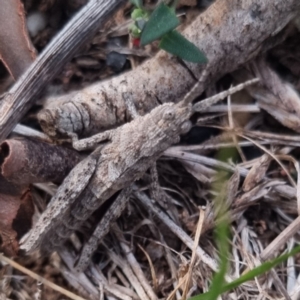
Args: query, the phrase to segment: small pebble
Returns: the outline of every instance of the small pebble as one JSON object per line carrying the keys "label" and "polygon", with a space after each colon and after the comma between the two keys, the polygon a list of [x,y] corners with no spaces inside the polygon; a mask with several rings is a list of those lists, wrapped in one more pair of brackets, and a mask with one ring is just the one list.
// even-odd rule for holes
{"label": "small pebble", "polygon": [[41,31],[46,27],[47,23],[47,19],[45,15],[43,13],[39,12],[36,11],[29,14],[27,18],[27,25],[28,31],[31,37],[34,37]]}

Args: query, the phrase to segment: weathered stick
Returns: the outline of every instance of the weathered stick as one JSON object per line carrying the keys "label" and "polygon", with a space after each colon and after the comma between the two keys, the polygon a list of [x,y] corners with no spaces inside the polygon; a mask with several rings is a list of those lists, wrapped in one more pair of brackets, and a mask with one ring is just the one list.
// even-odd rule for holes
{"label": "weathered stick", "polygon": [[298,0],[290,0],[283,2],[279,0],[234,0],[228,1],[218,0],[201,15],[197,17],[194,21],[183,33],[189,40],[197,45],[206,55],[209,61],[208,65],[200,65],[187,63],[187,68],[172,56],[162,51],[139,67],[132,71],[106,81],[92,85],[79,92],[75,92],[58,98],[49,99],[49,104],[38,116],[44,131],[51,136],[68,132],[75,132],[82,136],[87,136],[126,122],[126,107],[121,95],[122,85],[126,85],[127,91],[133,94],[136,106],[141,116],[160,103],[171,101],[178,102],[190,89],[197,79],[206,73],[198,90],[198,94],[202,92],[209,83],[216,80],[225,74],[234,70],[258,54],[273,37],[271,36],[285,26],[298,12],[300,5]]}
{"label": "weathered stick", "polygon": [[13,184],[25,186],[32,183],[51,181],[61,183],[70,171],[81,159],[79,154],[74,150],[59,146],[23,138],[18,139],[10,139],[5,141],[0,145],[1,149],[0,153],[1,167],[1,173],[6,180]]}
{"label": "weathered stick", "polygon": [[48,83],[62,68],[64,64],[73,56],[75,52],[91,38],[103,24],[103,23],[118,7],[126,1],[123,0],[91,0],[84,8],[79,11],[76,15],[67,25],[50,43],[38,58],[12,88],[1,98],[0,115],[0,141],[3,141],[31,106],[38,95]]}

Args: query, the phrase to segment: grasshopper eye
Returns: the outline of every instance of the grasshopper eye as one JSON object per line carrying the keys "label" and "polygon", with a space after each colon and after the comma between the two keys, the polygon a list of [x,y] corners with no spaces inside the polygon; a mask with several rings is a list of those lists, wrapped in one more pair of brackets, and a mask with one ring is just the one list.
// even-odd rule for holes
{"label": "grasshopper eye", "polygon": [[166,120],[173,120],[175,117],[175,113],[174,109],[170,108],[166,110],[163,115],[163,119]]}
{"label": "grasshopper eye", "polygon": [[192,127],[192,123],[189,121],[185,121],[181,126],[181,134],[185,134],[190,131],[191,127]]}

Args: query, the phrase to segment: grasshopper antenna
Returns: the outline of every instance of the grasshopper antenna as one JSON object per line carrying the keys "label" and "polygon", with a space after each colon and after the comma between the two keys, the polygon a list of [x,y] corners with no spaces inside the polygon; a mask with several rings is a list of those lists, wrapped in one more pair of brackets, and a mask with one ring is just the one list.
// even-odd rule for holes
{"label": "grasshopper antenna", "polygon": [[217,94],[211,97],[205,99],[197,103],[193,106],[193,112],[200,112],[205,110],[209,107],[215,104],[221,100],[237,92],[242,90],[247,87],[256,83],[259,82],[259,78],[254,78],[243,83],[239,84],[236,86],[232,87],[225,91]]}
{"label": "grasshopper antenna", "polygon": [[[256,83],[259,82],[259,78],[254,78],[231,88],[225,91],[208,98],[205,99],[197,103],[193,106],[193,112],[200,112],[215,104],[225,98],[237,92],[242,90],[247,87]],[[199,94],[203,89],[203,83],[208,75],[208,74],[205,70],[204,73],[203,73],[198,81],[186,95],[182,101],[178,104],[181,108],[187,105],[193,101]]]}
{"label": "grasshopper antenna", "polygon": [[208,73],[206,70],[204,70],[201,76],[191,89],[185,96],[178,104],[178,106],[183,107],[187,106],[190,103],[204,90],[204,88],[203,84],[209,74]]}

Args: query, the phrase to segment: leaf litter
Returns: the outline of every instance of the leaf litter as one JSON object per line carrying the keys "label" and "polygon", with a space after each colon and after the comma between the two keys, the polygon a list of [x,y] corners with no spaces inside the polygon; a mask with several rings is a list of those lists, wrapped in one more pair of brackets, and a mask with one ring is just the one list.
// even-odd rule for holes
{"label": "leaf litter", "polygon": [[[299,32],[294,27],[283,42],[269,50],[264,57],[254,60],[239,70],[218,80],[209,89],[219,92],[227,89],[231,83],[243,81],[248,78],[259,77],[262,85],[247,88],[248,96],[243,92],[231,96],[230,105],[224,100],[222,114],[208,111],[204,123],[194,122],[193,130],[183,138],[181,144],[167,150],[158,162],[158,177],[161,190],[155,203],[163,203],[159,206],[149,199],[151,176],[146,174],[134,192],[125,211],[97,249],[87,270],[79,274],[75,271],[74,265],[81,248],[103,214],[101,210],[96,211],[81,229],[71,236],[62,249],[48,257],[41,257],[38,252],[26,257],[20,256],[14,259],[28,269],[86,299],[98,299],[105,295],[110,299],[180,299],[183,294],[191,296],[209,290],[213,272],[217,270],[218,252],[214,239],[211,233],[216,223],[213,199],[218,192],[211,187],[220,168],[231,175],[224,198],[229,209],[232,222],[230,228],[232,236],[228,270],[226,276],[227,281],[233,280],[263,261],[274,257],[298,244],[299,217],[298,174],[299,138],[298,95],[295,91],[299,88],[296,78],[300,70],[291,60],[297,60],[299,53],[295,41],[299,40]],[[104,28],[86,48],[81,50],[54,81],[59,92],[77,89],[114,74],[113,69],[106,65],[103,49],[110,43],[114,45],[117,39],[126,41],[127,37],[121,29],[116,29],[112,38],[104,34]],[[276,267],[276,271],[246,283],[225,295],[224,299],[259,299],[281,298],[298,299],[300,291],[297,287],[299,270],[297,256]],[[45,283],[38,285],[44,280],[23,275],[21,267],[0,258],[2,267],[0,280],[1,296],[13,299],[35,299],[40,292],[40,299],[61,299],[61,294],[56,292]],[[47,26],[32,39],[37,50],[43,48],[64,22],[62,15],[70,17],[74,10],[72,0],[62,4],[57,1],[25,1],[26,11],[38,10],[47,16]],[[50,187],[48,183],[42,187],[30,186],[35,207],[35,219],[42,212],[50,198],[47,192]],[[132,56],[135,63],[139,64],[142,57],[147,57],[150,52],[142,53],[132,50],[124,43],[117,46],[117,50]],[[225,161],[219,161],[218,154],[219,149],[238,149],[239,156]],[[37,128],[34,119],[37,112],[33,109],[22,120],[30,127]],[[120,26],[125,19],[120,13],[112,22]],[[245,105],[242,111],[235,111],[234,106]],[[147,50],[155,51],[155,46],[149,46]],[[259,109],[251,109],[250,105],[256,105]],[[7,241],[1,241],[1,246],[5,247]],[[53,25],[54,18],[60,20]],[[107,28],[118,28],[109,24]],[[79,1],[82,6],[87,1]]]}

